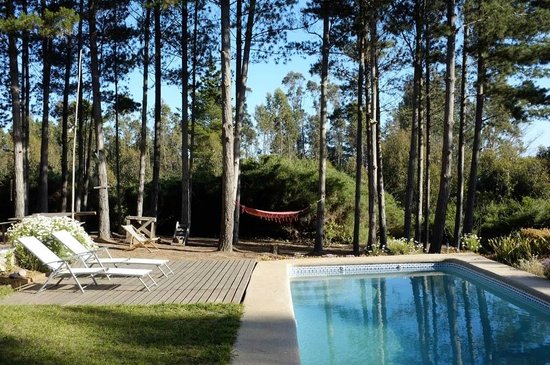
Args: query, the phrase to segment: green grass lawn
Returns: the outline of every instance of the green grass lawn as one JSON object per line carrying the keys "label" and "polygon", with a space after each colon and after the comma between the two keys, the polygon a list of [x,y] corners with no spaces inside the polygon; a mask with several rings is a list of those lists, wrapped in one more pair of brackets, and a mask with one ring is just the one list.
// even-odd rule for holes
{"label": "green grass lawn", "polygon": [[0,285],[0,298],[1,298],[10,294],[13,293],[13,289],[8,285]]}
{"label": "green grass lawn", "polygon": [[229,363],[243,310],[241,305],[197,305],[114,306],[58,306],[52,305],[30,306],[0,306],[0,364],[57,364],[220,364]]}

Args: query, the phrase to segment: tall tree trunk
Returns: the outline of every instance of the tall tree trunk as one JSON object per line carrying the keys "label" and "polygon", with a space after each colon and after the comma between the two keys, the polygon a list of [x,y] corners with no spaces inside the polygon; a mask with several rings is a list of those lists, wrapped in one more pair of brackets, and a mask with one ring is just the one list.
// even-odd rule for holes
{"label": "tall tree trunk", "polygon": [[99,198],[98,202],[99,206],[99,217],[98,238],[105,241],[111,239],[110,228],[107,169],[106,158],[104,148],[104,139],[103,124],[101,107],[100,76],[97,47],[96,10],[96,0],[90,0],[88,5],[91,65],[92,87],[93,100],[92,109],[93,119],[95,124],[96,134],[97,162],[97,171],[99,183]]}
{"label": "tall tree trunk", "polygon": [[417,154],[418,150],[417,146],[418,138],[418,107],[418,96],[420,92],[421,64],[421,36],[420,31],[421,27],[420,6],[419,1],[416,1],[414,7],[415,21],[416,27],[415,46],[413,60],[414,71],[413,80],[413,104],[411,130],[411,141],[410,145],[408,166],[405,204],[404,233],[406,239],[409,240],[411,236],[412,214],[414,206],[414,197]]}
{"label": "tall tree trunk", "polygon": [[426,123],[425,140],[425,147],[426,153],[425,160],[424,195],[424,208],[423,251],[426,252],[430,241],[430,210],[431,188],[431,173],[430,169],[431,163],[430,161],[431,157],[431,97],[430,93],[431,83],[430,61],[431,41],[427,23],[425,29],[425,50],[426,54],[425,59],[425,99],[426,103],[425,112]]}
{"label": "tall tree trunk", "polygon": [[[83,87],[80,87],[77,97],[78,109],[77,121],[74,122],[77,124],[79,133],[77,133],[78,145],[78,178],[76,194],[75,211],[80,213],[82,205],[82,202],[84,198],[84,191],[86,167],[85,142],[84,115],[82,102],[83,98]],[[83,0],[80,0],[79,5],[79,18],[77,38],[77,54],[80,55],[83,47],[83,31],[84,5]],[[81,73],[78,82],[82,85],[83,77]]]}
{"label": "tall tree trunk", "polygon": [[[243,40],[237,40],[237,63],[236,94],[236,110],[234,152],[234,162],[236,181],[236,202],[240,202],[240,171],[241,149],[241,131],[244,118],[246,101],[246,91],[250,54],[255,13],[256,0],[250,0],[249,4],[244,44],[244,49],[241,54],[239,47]],[[235,205],[234,220],[235,218],[233,241],[234,244],[238,243],[239,235],[239,230],[240,214],[239,205]],[[238,10],[242,7],[241,0],[237,2]],[[242,24],[241,30],[237,32],[239,36],[242,32]],[[238,19],[242,19],[242,14],[239,15]]]}
{"label": "tall tree trunk", "polygon": [[150,21],[151,13],[151,4],[150,0],[147,0],[145,4],[145,18],[143,26],[144,37],[143,52],[143,72],[142,95],[141,123],[140,140],[140,160],[137,205],[137,216],[142,216],[143,214],[144,192],[146,168],[147,146],[147,116],[148,94],[149,60]]}
{"label": "tall tree trunk", "polygon": [[[319,171],[318,188],[317,223],[314,250],[315,253],[320,253],[323,251],[324,231],[326,183],[326,132],[327,112],[327,98],[328,76],[330,42],[329,31],[329,18],[328,11],[325,10],[323,16],[323,38],[322,49],[321,72],[320,118],[319,125]],[[323,6],[326,7],[328,2],[325,1]]]}
{"label": "tall tree trunk", "polygon": [[[20,106],[22,117],[21,121],[22,129],[23,159],[24,189],[24,207],[25,215],[29,214],[29,204],[28,200],[29,194],[29,151],[30,125],[30,92],[31,88],[30,81],[29,41],[30,32],[27,29],[22,32],[22,76],[22,91],[20,95],[23,104],[21,108]],[[28,14],[27,0],[22,0],[22,9],[25,14]]]}
{"label": "tall tree trunk", "polygon": [[375,143],[378,169],[377,170],[377,181],[378,203],[379,236],[380,246],[382,248],[386,247],[387,243],[387,228],[386,215],[385,194],[382,153],[381,147],[382,143],[381,122],[381,112],[379,92],[379,76],[378,57],[378,53],[375,53],[375,63],[374,61],[375,79],[374,90],[373,95],[376,99],[376,118],[378,122],[376,125],[376,141]]}
{"label": "tall tree trunk", "polygon": [[236,111],[234,125],[234,166],[236,183],[235,185],[236,191],[235,193],[236,201],[234,213],[233,240],[233,245],[238,244],[239,238],[240,212],[240,138],[242,123],[240,112],[244,108],[241,104],[242,100],[241,95],[244,91],[242,87],[242,64],[243,60],[242,49],[242,9],[243,5],[242,0],[236,0],[236,31],[235,64],[235,93],[236,97],[235,106]]}
{"label": "tall tree trunk", "polygon": [[[14,150],[14,178],[15,182],[14,213],[15,217],[23,217],[25,214],[25,198],[24,165],[23,135],[21,118],[20,95],[19,75],[18,66],[18,57],[16,35],[12,32],[8,32],[8,49],[10,80],[10,89],[12,109],[13,129],[12,133]],[[6,1],[6,18],[14,16],[13,1]]]}
{"label": "tall tree trunk", "polygon": [[439,192],[435,215],[433,242],[429,250],[430,253],[439,253],[444,239],[446,215],[447,211],[448,200],[450,193],[452,149],[452,135],[454,123],[455,70],[455,48],[456,38],[455,17],[455,0],[447,0],[447,25],[449,34],[447,38],[446,80],[445,100],[444,123],[443,145],[442,152],[442,161]]}
{"label": "tall tree trunk", "polygon": [[[198,44],[197,40],[198,36],[198,11],[199,13],[198,1],[195,4],[193,19],[194,22],[193,27],[193,45],[192,68],[192,74],[191,113],[192,111],[191,120],[189,164],[189,195],[192,196],[193,180],[193,163],[195,143],[195,134],[196,112],[196,102],[197,80],[197,75],[198,53],[197,48]],[[192,217],[192,210],[189,211],[189,222],[191,225]]]}
{"label": "tall tree trunk", "polygon": [[88,124],[88,128],[87,149],[85,159],[84,169],[85,173],[83,177],[83,185],[82,208],[86,211],[88,207],[88,203],[89,187],[92,174],[92,154],[94,143],[94,130],[93,125],[90,119],[87,124],[84,120],[83,125]]}
{"label": "tall tree trunk", "polygon": [[415,242],[421,242],[422,238],[423,201],[424,178],[425,150],[424,128],[422,99],[422,73],[420,76],[419,86],[417,115],[418,123],[418,136],[417,171],[416,190],[417,194],[415,198]]}
{"label": "tall tree trunk", "polygon": [[160,164],[161,142],[161,127],[162,129],[161,116],[162,103],[161,96],[161,40],[162,42],[160,21],[161,19],[161,12],[160,5],[157,1],[154,6],[154,16],[155,60],[155,99],[154,114],[155,122],[153,160],[153,179],[152,183],[153,187],[151,205],[151,214],[156,218],[158,210],[158,203],[160,187]]}
{"label": "tall tree trunk", "polygon": [[221,0],[221,43],[222,99],[222,146],[223,150],[222,163],[222,205],[221,228],[219,244],[218,248],[222,251],[232,251],[233,247],[233,231],[234,219],[233,215],[235,207],[235,173],[233,161],[234,161],[234,134],[232,117],[231,94],[231,53],[230,4],[230,0]]}
{"label": "tall tree trunk", "polygon": [[476,93],[476,107],[475,118],[474,137],[472,151],[472,155],[469,179],[468,184],[468,191],[465,209],[464,226],[464,234],[472,233],[473,230],[477,175],[480,147],[481,149],[481,134],[483,126],[483,113],[485,97],[485,62],[482,50],[480,46],[477,51],[477,70]]}
{"label": "tall tree trunk", "polygon": [[369,75],[368,79],[370,84],[370,90],[366,91],[370,93],[369,105],[367,115],[367,132],[368,174],[368,185],[369,189],[368,193],[369,199],[368,217],[369,223],[368,240],[367,245],[369,249],[375,248],[377,235],[377,199],[378,195],[377,188],[377,179],[378,171],[376,149],[376,130],[378,121],[376,119],[377,102],[376,97],[376,72],[375,68],[376,56],[376,25],[373,13],[375,8],[370,8],[371,12],[368,25],[370,36],[368,69]]}
{"label": "tall tree trunk", "polygon": [[[364,75],[365,53],[365,34],[363,26],[358,38],[359,62],[358,66],[357,97],[357,122],[356,145],[356,160],[355,183],[355,194],[354,217],[353,246],[353,251],[354,255],[359,255],[360,251],[360,236],[361,214],[361,191],[362,179],[363,157],[363,122],[364,112],[363,93]],[[361,17],[364,17],[364,9],[361,5]]]}
{"label": "tall tree trunk", "polygon": [[[119,79],[118,70],[118,51],[117,53],[118,41],[114,42],[113,68],[114,86],[115,108],[115,162],[116,184],[116,197],[115,222],[115,226],[119,227],[121,223],[121,186],[120,179],[121,181],[120,170],[120,135],[119,104],[118,77]],[[115,19],[118,20],[117,11],[117,5],[115,5]]]}
{"label": "tall tree trunk", "polygon": [[188,17],[187,0],[181,0],[182,12],[182,26],[181,30],[182,34],[181,44],[182,52],[182,68],[181,77],[182,97],[181,101],[182,109],[182,119],[181,123],[182,135],[182,174],[181,189],[182,193],[181,210],[181,221],[184,227],[189,228],[190,222],[190,181],[189,158],[189,116],[188,112],[189,106],[188,100],[189,94],[188,52]]}
{"label": "tall tree trunk", "polygon": [[70,80],[72,64],[72,36],[67,36],[67,44],[65,64],[64,85],[63,98],[62,121],[62,139],[61,174],[62,187],[61,198],[61,212],[67,212],[68,190],[68,170],[68,156],[69,152],[68,145],[69,144],[68,137],[69,100],[70,86]]}
{"label": "tall tree trunk", "polygon": [[464,32],[462,52],[462,67],[461,71],[460,100],[459,132],[458,151],[457,174],[457,200],[453,243],[456,248],[460,248],[460,241],[462,236],[464,188],[464,153],[465,149],[464,142],[465,115],[466,99],[466,88],[467,66],[467,52],[466,48],[468,36],[468,26],[464,26]]}
{"label": "tall tree trunk", "polygon": [[[42,90],[43,94],[42,105],[42,114],[41,145],[39,181],[39,201],[38,212],[48,212],[48,193],[49,147],[49,104],[50,92],[51,70],[51,61],[50,57],[51,49],[51,39],[45,35],[42,40],[42,58],[43,62],[42,79]],[[41,0],[42,17],[46,10],[46,0]]]}

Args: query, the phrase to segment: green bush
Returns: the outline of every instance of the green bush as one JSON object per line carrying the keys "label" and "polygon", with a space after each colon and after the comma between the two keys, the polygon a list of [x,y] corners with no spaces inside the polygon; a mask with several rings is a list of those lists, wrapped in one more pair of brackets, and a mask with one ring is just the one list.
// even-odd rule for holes
{"label": "green bush", "polygon": [[386,248],[389,253],[393,255],[397,255],[412,254],[422,250],[421,246],[419,247],[416,246],[413,240],[408,241],[404,238],[397,239],[393,238],[389,238],[387,242]]}
{"label": "green bush", "polygon": [[492,201],[485,204],[481,203],[477,212],[477,220],[480,224],[479,235],[485,238],[493,238],[511,233],[525,227],[550,227],[550,200],[546,199],[536,199],[527,197],[519,201],[512,199],[508,199],[498,202]]}
{"label": "green bush", "polygon": [[461,242],[463,249],[466,249],[473,252],[478,252],[481,247],[481,242],[479,237],[475,234],[471,233],[472,234],[467,234],[461,238]]}
{"label": "green bush", "polygon": [[[316,225],[318,171],[318,162],[314,160],[284,158],[279,156],[263,156],[258,159],[251,159],[243,160],[241,167],[241,203],[248,206],[264,210],[277,211],[288,211],[308,208],[301,214],[299,222],[293,224],[294,229],[301,233],[300,238],[305,239],[313,238]],[[355,179],[327,163],[325,211],[325,237],[327,242],[351,243],[353,235],[354,215]],[[242,215],[240,230],[243,235],[280,237],[285,234],[280,224],[262,221],[257,218]],[[386,194],[386,209],[388,233],[393,234],[402,230],[402,222],[403,212],[391,195]],[[366,222],[367,202],[367,189],[363,189],[361,199],[362,223]],[[360,235],[362,242],[366,241],[367,231],[366,224],[362,224]]]}
{"label": "green bush", "polygon": [[24,248],[16,239],[26,236],[32,236],[37,238],[54,252],[61,257],[66,257],[70,254],[65,248],[52,234],[56,231],[65,230],[69,232],[78,240],[89,249],[96,248],[96,245],[82,227],[79,222],[67,217],[48,217],[38,215],[25,218],[20,222],[16,224],[8,230],[8,242],[15,247],[15,256],[20,267],[32,270],[38,270],[42,268],[42,265],[38,259]]}

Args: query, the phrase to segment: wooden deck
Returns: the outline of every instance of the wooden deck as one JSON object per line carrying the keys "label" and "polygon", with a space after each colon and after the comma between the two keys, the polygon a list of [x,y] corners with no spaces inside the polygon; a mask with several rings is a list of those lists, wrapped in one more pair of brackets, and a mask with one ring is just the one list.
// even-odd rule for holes
{"label": "wooden deck", "polygon": [[[175,274],[164,277],[161,272],[155,269],[152,276],[159,286],[153,286],[149,293],[137,278],[113,278],[109,280],[105,278],[98,279],[98,286],[91,284],[86,288],[84,293],[79,292],[72,279],[65,279],[57,286],[48,286],[47,290],[37,294],[38,284],[28,287],[14,294],[0,300],[0,304],[47,304],[70,305],[108,305],[113,304],[136,305],[144,305],[166,303],[240,303],[243,299],[245,291],[257,261],[250,259],[240,260],[208,260],[186,261],[171,261],[170,265]],[[92,282],[85,278],[80,281],[83,285]]]}

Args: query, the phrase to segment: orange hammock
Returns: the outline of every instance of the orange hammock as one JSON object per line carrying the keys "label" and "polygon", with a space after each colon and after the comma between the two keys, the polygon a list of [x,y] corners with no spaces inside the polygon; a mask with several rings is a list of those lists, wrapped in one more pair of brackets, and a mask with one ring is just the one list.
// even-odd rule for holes
{"label": "orange hammock", "polygon": [[284,222],[290,222],[298,220],[299,215],[303,212],[310,208],[306,208],[298,211],[284,211],[280,212],[266,211],[247,207],[241,204],[239,204],[242,213],[246,213],[250,215],[254,216],[270,221],[274,221],[279,223]]}

